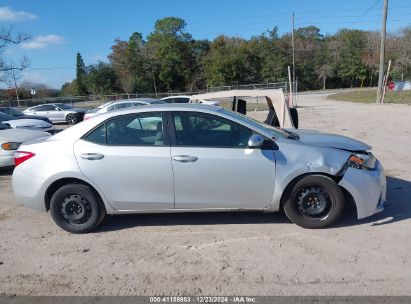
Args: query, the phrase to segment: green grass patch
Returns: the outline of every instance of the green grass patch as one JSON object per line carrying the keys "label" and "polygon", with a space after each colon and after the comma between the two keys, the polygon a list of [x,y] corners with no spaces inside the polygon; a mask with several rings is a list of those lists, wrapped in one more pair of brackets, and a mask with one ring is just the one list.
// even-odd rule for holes
{"label": "green grass patch", "polygon": [[[361,89],[357,90],[352,90],[329,95],[327,99],[333,100],[354,102],[359,103],[375,103],[377,90],[375,89]],[[385,96],[384,103],[410,104],[411,104],[411,90],[398,92],[398,91],[387,90]]]}

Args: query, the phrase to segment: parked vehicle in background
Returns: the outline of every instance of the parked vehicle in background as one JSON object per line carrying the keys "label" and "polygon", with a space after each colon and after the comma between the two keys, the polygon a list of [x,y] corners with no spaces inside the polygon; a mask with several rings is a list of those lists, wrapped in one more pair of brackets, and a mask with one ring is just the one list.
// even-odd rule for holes
{"label": "parked vehicle in background", "polygon": [[14,158],[13,153],[18,149],[22,142],[33,139],[47,137],[51,134],[44,132],[36,131],[21,129],[12,129],[10,126],[0,122],[0,168],[5,167],[14,166]]}
{"label": "parked vehicle in background", "polygon": [[190,96],[184,95],[179,95],[175,96],[170,96],[160,99],[166,103],[172,103],[170,104],[177,103],[189,103],[190,99]]}
{"label": "parked vehicle in background", "polygon": [[126,99],[115,101],[110,102],[103,105],[94,109],[87,111],[84,116],[84,120],[86,120],[98,115],[109,112],[122,109],[139,106],[145,105],[158,104],[164,104],[164,102],[158,99],[146,98],[137,98],[133,99]]}
{"label": "parked vehicle in background", "polygon": [[106,214],[211,211],[244,211],[248,210],[272,212],[283,209],[290,220],[304,228],[322,228],[334,223],[341,215],[349,197],[355,201],[358,219],[370,216],[382,210],[386,199],[386,180],[382,166],[370,152],[371,147],[364,143],[347,137],[305,130],[290,130],[273,127],[220,107],[190,104],[138,106],[129,110],[113,111],[93,118],[53,136],[53,140],[23,144],[15,155],[17,164],[12,177],[13,190],[18,201],[31,208],[50,212],[53,219],[61,228],[74,233],[88,232],[98,227]]}
{"label": "parked vehicle in background", "polygon": [[29,115],[25,114],[18,110],[14,108],[10,107],[0,107],[0,112],[13,116],[16,119],[37,119],[42,120],[48,123],[52,124],[51,120],[49,118],[41,116],[33,115]]}
{"label": "parked vehicle in background", "polygon": [[87,110],[87,109],[78,108],[74,108],[68,104],[60,103],[56,103],[54,104],[44,104],[32,107],[27,109],[23,111],[24,114],[31,115],[38,115],[46,117],[50,119],[54,123],[58,123],[65,122],[72,125],[77,123],[83,120],[84,114]]}
{"label": "parked vehicle in background", "polygon": [[50,123],[37,119],[15,119],[13,116],[0,112],[0,122],[4,122],[3,123],[8,125],[12,128],[26,129],[40,131],[48,132],[52,134],[54,134],[55,128],[54,130],[54,126]]}
{"label": "parked vehicle in background", "polygon": [[[183,95],[179,95],[175,96],[170,96],[160,99],[166,103],[174,104],[175,103],[189,103],[190,101],[191,96]],[[206,100],[201,100],[197,102],[209,105],[218,105],[218,102],[214,101]]]}

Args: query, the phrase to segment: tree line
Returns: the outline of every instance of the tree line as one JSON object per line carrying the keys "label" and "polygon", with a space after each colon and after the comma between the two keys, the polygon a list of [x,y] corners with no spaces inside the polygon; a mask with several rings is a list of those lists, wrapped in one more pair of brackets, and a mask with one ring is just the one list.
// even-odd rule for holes
{"label": "tree line", "polygon": [[[182,18],[166,17],[155,22],[154,29],[146,38],[139,32],[132,33],[128,40],[115,39],[107,62],[100,61],[96,64],[86,65],[78,52],[76,59],[76,78],[71,82],[63,84],[60,95],[71,95],[127,93],[200,91],[212,86],[288,81],[287,67],[292,65],[292,48],[291,33],[279,34],[277,26],[259,35],[246,39],[221,35],[212,40],[196,40],[186,30],[186,23]],[[296,73],[299,90],[369,86],[376,86],[378,77],[380,36],[379,32],[350,29],[342,29],[334,34],[323,35],[318,27],[312,26],[295,29],[295,53]],[[392,59],[391,78],[396,79],[411,79],[411,26],[387,35],[386,60]]]}

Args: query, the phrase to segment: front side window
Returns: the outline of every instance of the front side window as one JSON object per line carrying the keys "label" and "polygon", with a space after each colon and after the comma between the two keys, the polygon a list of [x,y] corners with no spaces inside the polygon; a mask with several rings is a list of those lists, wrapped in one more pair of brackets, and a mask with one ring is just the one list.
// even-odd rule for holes
{"label": "front side window", "polygon": [[73,107],[67,104],[59,103],[60,104],[55,104],[55,107],[57,107],[63,110],[69,110],[73,108]]}
{"label": "front side window", "polygon": [[236,123],[215,115],[191,112],[178,112],[173,114],[173,118],[176,132],[176,137],[177,145],[186,146],[211,147],[225,147],[229,148],[242,147],[247,147],[249,138],[253,134],[252,130]]}
{"label": "front side window", "polygon": [[98,127],[84,137],[84,140],[99,144],[104,144],[118,146],[164,146],[163,123],[161,113],[145,113],[143,114],[137,114],[118,117],[110,120]]}

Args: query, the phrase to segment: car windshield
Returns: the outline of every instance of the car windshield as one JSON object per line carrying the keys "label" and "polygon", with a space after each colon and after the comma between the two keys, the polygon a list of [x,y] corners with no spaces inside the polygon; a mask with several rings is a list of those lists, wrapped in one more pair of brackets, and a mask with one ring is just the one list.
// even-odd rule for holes
{"label": "car windshield", "polygon": [[11,127],[8,125],[1,122],[0,123],[0,130],[10,129]]}
{"label": "car windshield", "polygon": [[66,104],[60,103],[59,104],[55,104],[55,105],[63,110],[68,110],[74,108],[71,106]]}
{"label": "car windshield", "polygon": [[243,115],[239,113],[235,112],[222,108],[222,112],[227,115],[239,118],[244,121],[259,128],[262,128],[271,133],[273,133],[273,137],[280,138],[278,137],[286,138],[290,138],[290,133],[283,129],[269,125],[259,121],[247,116]]}

